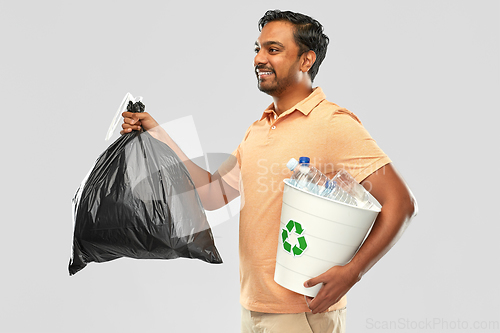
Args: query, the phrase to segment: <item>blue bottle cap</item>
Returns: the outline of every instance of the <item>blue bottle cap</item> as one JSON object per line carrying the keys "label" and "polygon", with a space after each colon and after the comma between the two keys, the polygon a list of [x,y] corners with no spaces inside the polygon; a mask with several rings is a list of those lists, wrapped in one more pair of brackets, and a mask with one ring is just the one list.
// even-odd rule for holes
{"label": "blue bottle cap", "polygon": [[299,159],[299,163],[310,163],[310,158],[308,157],[300,157]]}

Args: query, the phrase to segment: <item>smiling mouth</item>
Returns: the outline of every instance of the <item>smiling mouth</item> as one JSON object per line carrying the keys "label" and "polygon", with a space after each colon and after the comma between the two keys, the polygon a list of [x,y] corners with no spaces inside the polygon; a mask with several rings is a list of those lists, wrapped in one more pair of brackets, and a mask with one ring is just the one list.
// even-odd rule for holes
{"label": "smiling mouth", "polygon": [[271,71],[261,71],[257,70],[256,73],[259,79],[261,79],[269,76],[273,74],[273,72]]}

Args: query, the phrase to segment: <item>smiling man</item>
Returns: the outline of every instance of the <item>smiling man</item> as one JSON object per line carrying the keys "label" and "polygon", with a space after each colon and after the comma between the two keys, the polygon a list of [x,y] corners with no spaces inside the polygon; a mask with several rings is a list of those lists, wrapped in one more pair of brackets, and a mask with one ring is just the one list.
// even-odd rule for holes
{"label": "smiling man", "polygon": [[312,91],[312,81],[315,75],[315,71],[309,71],[314,64],[317,69],[326,53],[326,47],[328,40],[325,35],[322,45],[317,45],[325,48],[321,58],[317,58],[316,53],[305,46],[296,42],[294,30],[296,29],[293,24],[286,20],[277,20],[268,22],[269,16],[265,17],[259,22],[262,29],[261,34],[255,44],[256,58],[255,56],[254,63],[258,80],[258,88],[263,92],[273,96],[275,109],[275,113],[278,115],[292,105],[308,96]]}
{"label": "smiling man", "polygon": [[[273,102],[247,130],[242,141],[233,153],[234,158],[223,163],[213,175],[191,162],[148,113],[137,114],[125,113],[122,134],[143,128],[170,146],[185,163],[195,183],[204,207],[209,210],[221,207],[241,194],[240,229],[239,238],[242,332],[345,332],[346,294],[361,278],[398,240],[416,212],[416,202],[408,187],[393,167],[391,161],[370,136],[354,113],[328,101],[320,87],[313,88],[312,83],[326,54],[328,40],[320,23],[305,14],[276,11],[267,11],[259,22],[260,34],[255,44],[254,67],[259,89],[272,97]],[[315,278],[304,281],[305,288],[323,283],[317,296],[312,299],[283,288],[274,281],[282,200],[283,179],[290,177],[285,166],[290,157],[310,156],[312,164],[330,177],[340,169],[345,169],[359,182],[363,184],[383,206],[369,236],[351,261],[343,266],[336,266]]]}

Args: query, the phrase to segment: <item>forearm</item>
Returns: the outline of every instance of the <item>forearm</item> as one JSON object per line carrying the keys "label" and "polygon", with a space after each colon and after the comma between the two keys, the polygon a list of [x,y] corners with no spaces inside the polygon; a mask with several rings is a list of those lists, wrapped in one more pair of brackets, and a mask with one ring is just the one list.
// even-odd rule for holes
{"label": "forearm", "polygon": [[379,260],[384,256],[401,237],[408,226],[412,218],[416,213],[416,203],[412,197],[408,197],[406,200],[402,199],[395,201],[385,203],[375,222],[373,227],[369,235],[359,250],[350,262],[346,266],[358,280]]}
{"label": "forearm", "polygon": [[343,266],[335,266],[322,274],[305,282],[304,287],[311,287],[323,282],[323,286],[313,300],[309,299],[309,307],[313,313],[325,312],[333,304],[338,302],[382,256],[384,256],[403,234],[413,216],[417,215],[417,207],[415,199],[406,184],[398,174],[391,164],[387,164],[369,176],[362,182],[363,186],[371,189],[371,193],[383,207],[379,214],[369,235],[356,254],[349,263]]}
{"label": "forearm", "polygon": [[194,183],[197,188],[204,186],[210,183],[211,179],[211,174],[191,161],[161,126],[156,127],[147,131],[155,138],[163,142],[169,146],[176,154],[184,164],[188,170]]}
{"label": "forearm", "polygon": [[197,190],[203,205],[206,210],[214,210],[223,206],[229,202],[229,200],[226,196],[218,172],[213,175],[209,172],[200,167],[189,159],[176,143],[172,139],[168,134],[161,126],[158,126],[148,131],[152,136],[168,145],[176,154],[185,165]]}

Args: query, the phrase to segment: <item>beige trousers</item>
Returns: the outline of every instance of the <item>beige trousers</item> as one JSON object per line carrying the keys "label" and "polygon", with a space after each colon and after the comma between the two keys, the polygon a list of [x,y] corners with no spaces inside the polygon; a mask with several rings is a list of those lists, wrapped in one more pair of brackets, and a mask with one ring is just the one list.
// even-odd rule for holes
{"label": "beige trousers", "polygon": [[250,311],[241,306],[241,333],[332,333],[344,333],[346,320],[346,308],[318,314],[313,314],[309,312],[293,314],[265,313]]}

